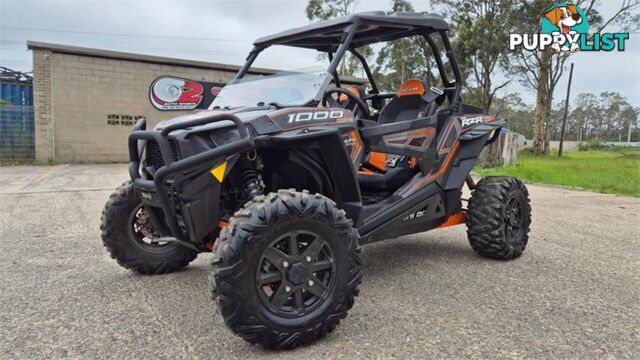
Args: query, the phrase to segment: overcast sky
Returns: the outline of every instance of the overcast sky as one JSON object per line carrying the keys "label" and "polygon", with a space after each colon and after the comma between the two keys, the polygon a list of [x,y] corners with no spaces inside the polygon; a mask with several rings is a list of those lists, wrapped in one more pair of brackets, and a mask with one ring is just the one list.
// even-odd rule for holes
{"label": "overcast sky", "polygon": [[[307,0],[210,0],[206,1],[178,0],[113,0],[109,1],[87,0],[0,0],[0,65],[24,71],[32,71],[31,53],[26,50],[26,40],[33,40],[81,46],[241,65],[255,38],[308,23],[304,11]],[[602,52],[580,53],[572,56],[575,68],[572,98],[583,92],[619,91],[635,106],[640,106],[640,40],[632,33],[625,52]],[[280,52],[259,65],[288,69],[299,68],[315,64],[314,55]],[[384,10],[389,9],[390,0],[359,0],[355,11]],[[535,94],[514,83],[505,92],[519,91],[527,103],[534,103]],[[601,10],[605,15],[612,13],[621,0],[604,0]],[[565,98],[566,75],[555,95],[555,103]],[[416,11],[427,11],[430,2],[424,0],[413,0]]]}

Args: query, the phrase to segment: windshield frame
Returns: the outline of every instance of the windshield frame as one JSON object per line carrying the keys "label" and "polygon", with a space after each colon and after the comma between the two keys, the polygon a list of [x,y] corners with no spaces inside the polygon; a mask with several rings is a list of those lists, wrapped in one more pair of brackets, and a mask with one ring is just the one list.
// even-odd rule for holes
{"label": "windshield frame", "polygon": [[[340,62],[349,48],[351,42],[355,34],[358,24],[354,23],[344,28],[342,33],[346,34],[338,45],[335,53],[329,52],[328,53],[330,60],[329,66],[327,67],[326,72],[331,75],[335,82],[336,86],[340,86],[340,80],[337,71],[338,66]],[[249,71],[251,66],[260,53],[266,49],[271,45],[278,45],[274,43],[261,46],[256,46],[252,49],[247,57],[245,62],[234,78],[229,84],[234,84],[240,82]],[[330,82],[326,82],[316,96],[315,101],[320,101]]]}
{"label": "windshield frame", "polygon": [[[451,104],[458,104],[461,100],[462,83],[462,78],[448,35],[447,30],[424,30],[420,31],[416,31],[415,35],[422,35],[431,48],[442,80],[445,85],[454,89],[449,98]],[[360,55],[357,51],[351,47],[352,42],[360,24],[362,23],[366,25],[367,21],[359,20],[347,25],[342,28],[342,36],[332,49],[326,51],[330,61],[330,63],[326,70],[333,78],[336,87],[341,87],[341,84],[337,69],[347,51],[349,51],[356,56],[363,66],[369,81],[372,86],[371,93],[375,94],[379,92],[365,58]],[[305,33],[295,34],[271,43],[261,43],[254,46],[247,57],[245,62],[234,78],[229,84],[233,84],[239,81],[249,72],[251,66],[259,54],[271,45],[277,45],[294,46],[286,43],[298,39],[308,37],[313,34],[309,32],[303,32]],[[448,79],[444,66],[441,53],[437,45],[431,36],[432,32],[438,34],[442,40],[443,50],[444,54],[447,58],[453,74],[454,79]],[[330,82],[326,82],[325,86],[320,89],[314,100],[319,103]]]}
{"label": "windshield frame", "polygon": [[[208,107],[209,110],[216,109],[228,109],[247,106],[252,107],[258,107],[274,105],[279,108],[290,107],[301,107],[320,102],[331,80],[331,75],[325,71],[312,72],[310,73],[285,71],[281,71],[273,74],[236,79],[225,86]],[[292,79],[286,80],[287,77],[309,77],[302,79],[302,83],[312,85],[318,89],[309,96],[312,90],[307,93],[307,97],[301,102],[286,102],[281,103],[276,99],[270,100],[268,96],[265,98],[260,97],[260,103],[248,105],[234,104],[236,101],[225,98],[238,99],[238,91],[244,91],[240,102],[251,101],[251,96],[246,94],[253,89],[259,89],[260,85],[252,86],[252,83],[265,82],[276,82],[281,78],[280,82],[286,81],[300,84],[301,79]],[[306,93],[302,86],[296,87],[292,86],[289,87]],[[314,81],[313,77],[317,77]]]}

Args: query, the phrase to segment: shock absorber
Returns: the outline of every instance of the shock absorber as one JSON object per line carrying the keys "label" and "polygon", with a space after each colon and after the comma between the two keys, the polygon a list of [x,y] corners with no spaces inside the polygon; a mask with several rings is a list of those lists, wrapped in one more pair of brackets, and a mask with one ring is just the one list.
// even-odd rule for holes
{"label": "shock absorber", "polygon": [[261,195],[264,188],[261,178],[260,172],[263,166],[255,150],[250,150],[241,156],[237,165],[240,171],[240,182],[242,185],[245,198],[245,201],[250,201],[259,195]]}

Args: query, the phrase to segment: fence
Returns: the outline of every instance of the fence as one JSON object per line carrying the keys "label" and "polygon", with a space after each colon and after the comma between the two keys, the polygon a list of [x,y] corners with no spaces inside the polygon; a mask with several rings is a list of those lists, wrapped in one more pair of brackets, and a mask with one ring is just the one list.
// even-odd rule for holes
{"label": "fence", "polygon": [[[580,142],[578,141],[563,141],[563,151],[567,152],[578,151]],[[640,147],[640,142],[604,142],[605,145],[615,147]],[[518,145],[519,149],[524,148],[532,148],[533,140],[527,139]],[[549,150],[552,152],[558,150],[559,145],[559,141],[553,140],[549,142]]]}
{"label": "fence", "polygon": [[34,125],[34,117],[33,106],[11,105],[0,105],[0,163],[8,163],[16,161],[25,161],[33,160],[35,156]]}

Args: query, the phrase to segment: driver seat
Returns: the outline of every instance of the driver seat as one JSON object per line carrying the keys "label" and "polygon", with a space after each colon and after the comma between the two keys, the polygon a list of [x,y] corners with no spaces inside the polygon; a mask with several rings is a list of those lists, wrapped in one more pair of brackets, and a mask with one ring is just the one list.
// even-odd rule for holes
{"label": "driver seat", "polygon": [[386,124],[426,117],[434,114],[437,108],[436,99],[439,94],[427,90],[430,89],[427,82],[417,79],[412,79],[404,82],[399,88],[395,97],[386,104],[380,113],[378,124]]}
{"label": "driver seat", "polygon": [[[361,170],[357,176],[361,188],[366,191],[386,191],[393,192],[404,184],[418,171],[417,159],[371,151],[364,159]],[[425,81],[414,79],[403,82],[398,90],[395,97],[386,104],[379,114],[378,125],[387,124],[415,119],[432,115],[437,109],[436,99],[438,95],[431,91],[427,92],[428,87]]]}

